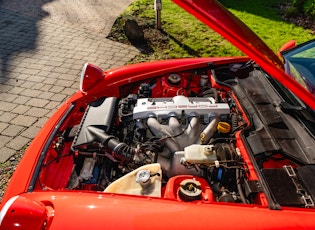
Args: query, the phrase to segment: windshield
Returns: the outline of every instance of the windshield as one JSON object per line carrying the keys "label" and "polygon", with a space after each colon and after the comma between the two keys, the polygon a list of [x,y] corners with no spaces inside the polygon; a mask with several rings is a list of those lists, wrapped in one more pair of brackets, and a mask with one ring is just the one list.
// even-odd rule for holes
{"label": "windshield", "polygon": [[306,43],[302,44],[291,50],[284,52],[283,56],[285,60],[285,69],[288,74],[293,77],[313,94],[315,95],[315,39]]}

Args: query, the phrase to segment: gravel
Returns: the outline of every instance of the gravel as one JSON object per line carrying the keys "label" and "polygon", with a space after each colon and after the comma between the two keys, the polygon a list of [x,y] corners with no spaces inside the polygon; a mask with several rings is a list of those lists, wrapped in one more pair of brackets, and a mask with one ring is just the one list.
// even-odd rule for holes
{"label": "gravel", "polygon": [[25,148],[22,148],[24,149],[20,151],[15,153],[14,155],[5,162],[1,164],[0,165],[0,176],[1,174],[0,183],[0,201],[1,201],[4,194],[4,192],[9,182],[11,177],[17,166],[19,162],[22,157],[25,150]]}

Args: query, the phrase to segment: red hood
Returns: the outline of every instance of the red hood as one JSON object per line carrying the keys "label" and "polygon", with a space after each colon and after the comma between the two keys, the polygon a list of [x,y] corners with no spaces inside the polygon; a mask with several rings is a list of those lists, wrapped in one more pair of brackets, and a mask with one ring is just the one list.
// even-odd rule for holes
{"label": "red hood", "polygon": [[251,30],[241,21],[218,2],[215,0],[172,0],[174,2],[217,32],[251,58],[269,74],[288,88],[297,96],[312,108],[315,109],[315,96],[309,92],[299,84],[291,77],[285,74],[283,70],[283,63],[275,53]]}
{"label": "red hood", "polygon": [[[153,230],[158,229],[203,229],[210,224],[208,222],[214,220],[219,223],[221,229],[251,229],[254,227],[257,229],[290,229],[294,226],[300,229],[310,229],[315,225],[311,217],[315,213],[308,210],[292,211],[288,210],[276,211],[269,210],[267,207],[263,208],[259,208],[251,205],[245,206],[209,203],[204,203],[195,204],[151,197],[121,195],[105,193],[94,193],[72,192],[68,191],[62,192],[55,192],[45,191],[21,194],[17,200],[28,200],[26,207],[25,202],[19,203],[14,202],[9,208],[6,216],[3,221],[4,225],[0,227],[5,227],[7,219],[11,220],[22,229],[41,229],[39,228],[34,228],[34,223],[42,223],[43,215],[34,216],[35,208],[34,204],[42,210],[46,207],[49,218],[47,224],[49,230],[78,229],[149,229]],[[32,212],[32,220],[24,217],[26,216],[30,217],[29,212]],[[225,221],[228,216],[229,221]],[[239,217],[247,217],[242,219]]]}

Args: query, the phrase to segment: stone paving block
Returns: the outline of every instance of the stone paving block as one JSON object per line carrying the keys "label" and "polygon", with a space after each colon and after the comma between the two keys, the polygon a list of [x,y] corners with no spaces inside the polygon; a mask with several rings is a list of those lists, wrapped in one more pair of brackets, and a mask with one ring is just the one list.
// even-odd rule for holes
{"label": "stone paving block", "polygon": [[25,96],[23,96],[19,95],[13,102],[13,103],[20,104],[24,104],[31,99],[31,97]]}
{"label": "stone paving block", "polygon": [[24,83],[20,85],[20,87],[27,88],[31,89],[34,84],[34,82],[28,81],[24,82]]}
{"label": "stone paving block", "polygon": [[60,93],[58,94],[56,94],[51,97],[51,100],[54,101],[60,102],[64,101],[67,97],[68,96]]}
{"label": "stone paving block", "polygon": [[57,79],[51,78],[48,72],[45,72],[45,73],[47,77],[43,82],[44,84],[48,84],[52,85],[55,84],[56,80],[57,82]]}
{"label": "stone paving block", "polygon": [[76,82],[75,81],[71,87],[72,89],[79,90],[80,86],[79,81]]}
{"label": "stone paving block", "polygon": [[36,122],[38,118],[31,116],[21,115],[16,116],[12,121],[11,119],[11,122],[9,123],[14,124],[22,126],[28,127],[35,123]]}
{"label": "stone paving block", "polygon": [[84,65],[81,65],[81,68],[77,69],[73,68],[74,69],[71,68],[67,74],[68,75],[73,76],[76,78],[74,79],[79,79],[80,77],[80,75],[82,71],[82,69]]}
{"label": "stone paving block", "polygon": [[16,125],[9,125],[6,129],[1,132],[2,135],[5,135],[10,137],[14,137],[20,134],[20,133],[24,128],[25,130],[25,127]]}
{"label": "stone paving block", "polygon": [[48,76],[46,76],[53,79],[57,79],[60,75],[60,73],[56,73],[53,69],[52,71],[50,71]]}
{"label": "stone paving block", "polygon": [[72,65],[76,60],[73,58],[74,54],[75,53],[71,54],[73,53],[68,53],[68,55],[67,53],[65,57],[66,59],[64,61],[65,64],[70,64],[71,66],[69,67],[71,70],[72,66]]}
{"label": "stone paving block", "polygon": [[27,69],[27,67],[24,67],[18,66],[11,71],[11,72],[16,73],[20,73],[29,74],[25,72]]}
{"label": "stone paving block", "polygon": [[32,98],[25,104],[27,105],[35,107],[43,107],[50,102],[48,101],[50,100],[36,98]]}
{"label": "stone paving block", "polygon": [[60,79],[57,81],[56,81],[55,85],[66,87],[70,87],[73,83],[73,81]]}
{"label": "stone paving block", "polygon": [[60,93],[65,87],[60,86],[56,85],[55,85],[49,89],[49,92]]}
{"label": "stone paving block", "polygon": [[45,90],[46,91],[42,93],[37,97],[40,99],[46,99],[50,100],[52,97],[52,96],[56,95],[52,92],[47,92],[49,89],[50,87],[51,89],[52,85],[45,85],[46,87],[49,86],[48,90],[47,91]]}
{"label": "stone paving block", "polygon": [[46,85],[42,83],[39,83],[33,82],[33,86],[31,86],[31,89],[34,89],[43,91],[47,91],[50,87],[46,90],[45,89]]}
{"label": "stone paving block", "polygon": [[[112,59],[110,60],[106,60],[106,63],[112,65],[114,65],[116,61]],[[103,60],[98,60],[101,62]]]}
{"label": "stone paving block", "polygon": [[33,127],[42,128],[47,121],[49,119],[46,117],[42,117],[38,119],[33,125]]}
{"label": "stone paving block", "polygon": [[11,148],[15,150],[20,150],[27,144],[32,140],[29,138],[24,137],[19,135],[20,136],[17,136],[11,140],[10,140],[6,146],[6,147]]}
{"label": "stone paving block", "polygon": [[25,96],[26,96],[30,97],[35,98],[42,93],[40,90],[28,89],[26,89],[20,93],[20,95]]}
{"label": "stone paving block", "polygon": [[[45,71],[46,75],[49,71],[51,71],[56,67],[47,64],[47,65],[44,66],[41,70],[41,71]],[[38,76],[42,76],[42,74],[38,73],[37,74]],[[49,57],[46,58],[49,59]]]}
{"label": "stone paving block", "polygon": [[12,110],[16,107],[18,106],[18,105],[14,103],[4,102],[6,101],[1,101],[0,110],[1,111],[8,112]]}
{"label": "stone paving block", "polygon": [[25,88],[17,86],[15,87],[14,87],[8,91],[8,93],[18,95],[23,91],[25,90]]}
{"label": "stone paving block", "polygon": [[[64,60],[64,59],[60,57],[60,55],[56,56],[51,57],[50,61],[52,62],[56,62],[61,63],[59,66],[59,68],[62,64]],[[57,41],[58,43],[60,42],[58,41]],[[67,42],[66,46],[68,44]]]}
{"label": "stone paving block", "polygon": [[24,74],[35,75],[38,73],[39,73],[40,70],[36,69],[34,69],[24,68],[23,74],[24,72]]}
{"label": "stone paving block", "polygon": [[11,90],[13,90],[11,89],[15,87],[11,85],[7,85],[3,84],[1,85],[0,86],[0,92],[4,92],[2,93],[7,92],[9,92]]}
{"label": "stone paving block", "polygon": [[7,136],[1,135],[0,142],[0,148],[4,147],[6,144],[7,146],[7,144],[12,138]]}
{"label": "stone paving block", "polygon": [[16,150],[9,148],[5,147],[1,147],[3,148],[0,148],[0,162],[4,162],[8,160],[10,157],[16,153]]}
{"label": "stone paving block", "polygon": [[40,128],[35,126],[32,126],[28,128],[23,132],[22,131],[21,136],[31,139],[33,139],[36,135],[39,132]]}
{"label": "stone paving block", "polygon": [[30,76],[23,73],[20,74],[16,75],[15,74],[15,78],[19,80],[18,81],[27,79],[27,78]]}
{"label": "stone paving block", "polygon": [[62,61],[54,61],[50,60],[47,64],[49,66],[56,67],[60,67],[62,65]]}
{"label": "stone paving block", "polygon": [[45,77],[40,77],[42,76],[33,75],[35,76],[29,76],[31,77],[27,78],[28,81],[35,82],[43,82],[45,79]]}
{"label": "stone paving block", "polygon": [[0,132],[1,134],[3,130],[4,130],[9,126],[8,123],[6,123],[0,122]]}
{"label": "stone paving block", "polygon": [[50,112],[45,115],[45,117],[49,119],[55,112],[55,110],[51,110]]}
{"label": "stone paving block", "polygon": [[23,57],[25,58],[21,60],[21,64],[17,65],[20,67],[29,68],[29,66],[35,63],[36,63],[36,59],[34,59],[34,56],[30,56],[32,57]]}
{"label": "stone paving block", "polygon": [[5,113],[1,114],[0,118],[0,122],[10,123],[13,119],[17,117],[17,114],[16,114],[9,112],[3,112]]}
{"label": "stone paving block", "polygon": [[69,70],[69,68],[73,65],[69,63],[64,63],[60,66],[63,68],[67,68],[65,69]]}
{"label": "stone paving block", "polygon": [[[87,59],[84,60],[83,61],[82,59],[80,64],[73,64],[71,68],[70,68],[68,73],[66,74],[70,75],[70,73],[72,77],[71,79],[77,80],[75,79],[80,79],[81,74],[84,66],[86,63],[89,63],[89,60]],[[98,63],[93,62],[95,63],[91,63],[95,65]]]}
{"label": "stone paving block", "polygon": [[[41,70],[43,66],[44,65],[40,64],[36,61],[36,63],[31,64],[27,67],[34,70]],[[37,71],[36,73],[38,73]]]}
{"label": "stone paving block", "polygon": [[8,93],[0,93],[0,95],[1,101],[10,102],[14,101],[14,100],[19,96],[14,94]]}
{"label": "stone paving block", "polygon": [[16,107],[10,112],[23,115],[24,114],[31,108],[30,106],[22,105],[17,105],[17,107]]}
{"label": "stone paving block", "polygon": [[[79,88],[78,89],[68,88],[70,87],[66,88],[60,93],[68,96],[69,96],[73,95]],[[72,86],[71,84],[70,88]]]}
{"label": "stone paving block", "polygon": [[61,103],[60,101],[50,101],[45,107],[45,109],[50,110],[48,111],[55,110],[59,105],[60,107]]}
{"label": "stone paving block", "polygon": [[44,116],[51,111],[43,108],[41,108],[33,107],[29,109],[25,114],[26,115],[37,117],[40,118],[38,117],[42,117]]}

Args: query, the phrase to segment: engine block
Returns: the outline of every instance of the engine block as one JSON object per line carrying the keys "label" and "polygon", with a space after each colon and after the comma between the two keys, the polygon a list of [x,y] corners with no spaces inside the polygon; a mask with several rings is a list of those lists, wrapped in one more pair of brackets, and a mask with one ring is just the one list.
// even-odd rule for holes
{"label": "engine block", "polygon": [[200,98],[186,97],[181,95],[171,98],[140,98],[137,100],[137,104],[134,108],[133,113],[133,119],[145,119],[149,117],[155,117],[159,120],[167,118],[173,116],[180,118],[183,114],[183,112],[185,116],[203,116],[205,123],[209,123],[212,117],[217,117],[221,115],[228,114],[230,113],[230,109],[228,103],[215,103],[214,98],[210,97],[204,98]]}

